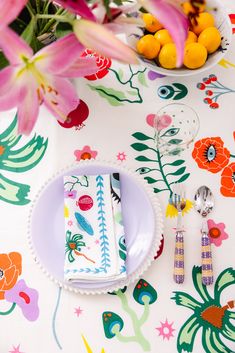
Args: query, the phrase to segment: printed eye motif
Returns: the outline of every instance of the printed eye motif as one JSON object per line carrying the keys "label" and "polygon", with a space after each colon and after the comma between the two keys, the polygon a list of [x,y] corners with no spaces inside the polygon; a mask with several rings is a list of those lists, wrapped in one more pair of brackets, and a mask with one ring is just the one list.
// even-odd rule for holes
{"label": "printed eye motif", "polygon": [[161,137],[171,137],[177,135],[180,129],[178,128],[171,128],[167,130]]}
{"label": "printed eye motif", "polygon": [[140,174],[145,174],[150,172],[152,170],[150,168],[146,167],[140,167],[142,168],[138,168],[136,171]]}
{"label": "printed eye motif", "polygon": [[167,99],[171,98],[174,94],[175,93],[173,88],[170,86],[166,85],[164,86],[160,86],[157,92],[159,97],[163,99]]}
{"label": "printed eye motif", "polygon": [[216,155],[216,150],[214,146],[212,144],[208,149],[206,153],[206,154],[208,161],[213,161],[215,159]]}

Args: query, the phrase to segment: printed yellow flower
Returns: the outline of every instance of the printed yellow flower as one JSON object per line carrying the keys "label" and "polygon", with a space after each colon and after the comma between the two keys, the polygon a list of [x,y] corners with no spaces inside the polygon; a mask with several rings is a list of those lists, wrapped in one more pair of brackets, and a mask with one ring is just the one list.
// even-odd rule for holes
{"label": "printed yellow flower", "polygon": [[[177,209],[175,208],[173,204],[169,202],[166,209],[166,217],[168,217],[172,218],[177,217],[178,213]],[[186,205],[182,212],[182,214],[183,216],[190,211],[190,210],[193,206],[193,202],[191,202],[191,201],[187,199],[186,201]]]}

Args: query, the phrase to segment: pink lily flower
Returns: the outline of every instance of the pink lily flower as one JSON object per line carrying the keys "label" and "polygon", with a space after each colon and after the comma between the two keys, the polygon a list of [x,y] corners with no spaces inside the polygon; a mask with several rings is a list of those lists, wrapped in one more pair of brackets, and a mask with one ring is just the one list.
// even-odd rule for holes
{"label": "pink lily flower", "polygon": [[110,30],[106,29],[103,25],[87,20],[82,19],[74,21],[73,26],[74,32],[77,37],[82,44],[86,47],[91,48],[103,56],[115,59],[122,62],[127,63],[137,64],[137,60],[136,53],[129,47],[116,37]]}
{"label": "pink lily flower", "polygon": [[181,66],[183,62],[185,41],[187,37],[188,33],[189,23],[187,18],[183,12],[180,9],[178,0],[141,0],[144,8],[155,16],[169,32],[176,46],[177,52],[177,67]]}
{"label": "pink lily flower", "polygon": [[85,0],[56,0],[55,2],[62,6],[64,8],[66,8],[70,11],[80,16],[85,19],[92,20],[90,21],[95,21],[95,17],[92,12],[90,8],[88,6]]}
{"label": "pink lily flower", "polygon": [[27,2],[27,0],[8,0],[6,1],[2,0],[0,3],[0,28],[2,28],[6,26],[14,20],[18,15],[26,4]]}
{"label": "pink lily flower", "polygon": [[[80,42],[86,47],[92,49],[101,55],[115,59],[121,61],[125,63],[137,64],[137,58],[135,52],[131,48],[126,45],[113,34],[111,30],[102,25],[98,19],[95,15],[87,5],[85,0],[56,0],[56,2],[65,8],[72,12],[81,16],[81,19],[74,20],[74,32]],[[99,6],[99,2],[93,6],[93,10]],[[105,17],[106,11],[102,11],[102,12]],[[119,24],[118,29],[121,28]],[[121,13],[122,12],[118,10]]]}
{"label": "pink lily flower", "polygon": [[85,48],[79,43],[74,34],[70,34],[58,40],[34,54],[31,48],[14,32],[9,28],[5,28],[3,32],[0,31],[0,45],[10,64],[9,66],[0,71],[0,110],[6,110],[17,107],[18,125],[18,132],[21,134],[29,134],[32,130],[36,122],[39,112],[39,106],[43,103],[52,114],[60,121],[65,121],[69,113],[77,107],[79,100],[73,84],[66,78],[73,77],[81,77],[97,72],[96,62],[94,58],[85,58],[80,56]]}

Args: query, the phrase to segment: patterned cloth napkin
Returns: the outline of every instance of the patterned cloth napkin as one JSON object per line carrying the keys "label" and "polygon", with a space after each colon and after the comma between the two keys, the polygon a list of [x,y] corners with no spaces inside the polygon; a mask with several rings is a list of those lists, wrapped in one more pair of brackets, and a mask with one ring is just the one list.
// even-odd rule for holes
{"label": "patterned cloth napkin", "polygon": [[65,226],[65,252],[64,275],[65,280],[72,281],[106,281],[124,278],[126,274],[125,259],[126,261],[126,251],[124,229],[122,222],[119,173],[101,175],[65,176],[64,181]]}

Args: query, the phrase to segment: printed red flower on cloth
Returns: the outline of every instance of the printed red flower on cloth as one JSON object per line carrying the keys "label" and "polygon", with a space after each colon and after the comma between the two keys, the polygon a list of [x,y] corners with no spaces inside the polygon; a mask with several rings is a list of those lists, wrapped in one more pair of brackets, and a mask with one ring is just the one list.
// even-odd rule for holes
{"label": "printed red flower on cloth", "polygon": [[84,53],[83,52],[82,57],[95,57],[98,70],[95,74],[85,76],[85,78],[92,81],[95,80],[100,79],[106,76],[109,72],[108,68],[110,67],[112,63],[111,59],[108,58],[100,55],[97,53],[89,49],[86,49]]}
{"label": "printed red flower on cloth", "polygon": [[18,276],[21,274],[22,270],[22,260],[21,255],[17,252],[12,252],[8,254],[0,254],[0,300],[6,299],[5,298],[5,292],[11,289],[16,283],[18,279]]}
{"label": "printed red flower on cloth", "polygon": [[5,299],[11,303],[15,303],[21,308],[22,312],[26,319],[30,321],[34,321],[38,318],[39,314],[38,299],[38,292],[34,289],[28,287],[23,279],[22,279],[17,282],[17,284],[12,289],[6,292]]}
{"label": "printed red flower on cloth", "polygon": [[97,151],[93,150],[91,150],[90,146],[84,146],[82,150],[75,150],[74,153],[75,157],[76,155],[76,160],[78,161],[83,160],[95,159],[98,153]]}
{"label": "printed red flower on cloth", "polygon": [[208,219],[207,222],[209,233],[208,233],[210,240],[211,243],[215,244],[216,247],[221,246],[223,240],[227,239],[228,238],[228,234],[224,231],[225,227],[225,224],[223,223],[215,223],[212,219]]}
{"label": "printed red flower on cloth", "polygon": [[235,163],[231,163],[224,169],[221,175],[221,186],[220,190],[222,195],[228,197],[235,197]]}
{"label": "printed red flower on cloth", "polygon": [[209,137],[200,140],[195,143],[193,153],[192,151],[192,156],[195,160],[199,167],[199,168],[208,170],[212,173],[218,173],[229,163],[230,153],[228,149],[224,147],[224,143],[220,137]]}

